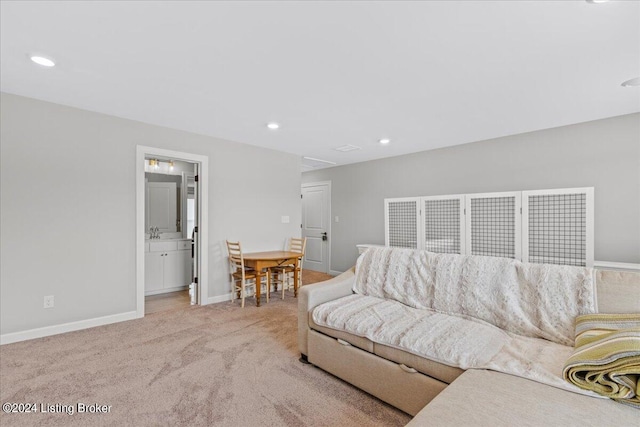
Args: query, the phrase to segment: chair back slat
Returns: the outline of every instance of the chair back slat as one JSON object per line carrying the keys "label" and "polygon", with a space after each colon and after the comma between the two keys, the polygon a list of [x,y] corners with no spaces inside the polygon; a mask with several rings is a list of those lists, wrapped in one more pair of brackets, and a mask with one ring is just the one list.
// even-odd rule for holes
{"label": "chair back slat", "polygon": [[232,270],[238,270],[236,269],[244,270],[244,261],[241,247],[240,242],[234,242],[226,241],[228,250],[230,263],[232,264]]}
{"label": "chair back slat", "polygon": [[[245,264],[240,242],[231,242],[227,240],[226,242],[229,255],[230,269],[230,275],[232,287],[232,300],[235,300],[236,295],[242,300],[241,307],[245,305],[246,288],[253,287],[254,295],[261,293],[262,281],[257,284],[257,275],[255,271],[250,268],[245,270]],[[269,290],[267,286],[267,302],[269,302]],[[266,275],[262,277],[266,279]]]}
{"label": "chair back slat", "polygon": [[291,238],[290,240],[289,247],[289,251],[294,252],[296,252],[304,254],[306,247],[306,238]]}

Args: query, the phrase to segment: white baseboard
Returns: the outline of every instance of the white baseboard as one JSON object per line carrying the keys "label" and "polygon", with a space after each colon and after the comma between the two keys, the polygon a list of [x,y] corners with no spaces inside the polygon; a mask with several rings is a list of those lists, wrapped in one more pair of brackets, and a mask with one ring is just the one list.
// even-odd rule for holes
{"label": "white baseboard", "polygon": [[8,344],[43,337],[95,327],[135,319],[138,317],[136,311],[132,311],[123,313],[84,320],[44,327],[18,332],[0,335],[0,345]]}
{"label": "white baseboard", "polygon": [[150,296],[163,294],[168,293],[181,291],[188,290],[190,286],[182,286],[178,287],[170,288],[166,289],[162,289],[153,291],[145,291],[144,297]]}
{"label": "white baseboard", "polygon": [[632,263],[611,262],[605,261],[594,261],[594,268],[604,269],[625,270],[636,271],[640,271],[640,264]]}
{"label": "white baseboard", "polygon": [[331,270],[330,269],[328,274],[329,274],[333,276],[337,276],[345,272],[343,271]]}
{"label": "white baseboard", "polygon": [[208,298],[205,305],[218,303],[232,300],[232,296],[230,292],[229,294],[225,294]]}

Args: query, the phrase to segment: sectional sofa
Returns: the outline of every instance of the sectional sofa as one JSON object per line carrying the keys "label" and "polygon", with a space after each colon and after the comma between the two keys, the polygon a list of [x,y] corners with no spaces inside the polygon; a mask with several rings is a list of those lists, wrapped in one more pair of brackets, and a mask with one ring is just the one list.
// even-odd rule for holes
{"label": "sectional sofa", "polygon": [[640,425],[640,410],[577,388],[562,379],[562,365],[573,350],[573,318],[584,313],[640,313],[640,274],[636,273],[523,263],[514,260],[439,254],[401,249],[371,248],[360,257],[356,267],[329,281],[303,287],[299,293],[298,340],[302,359],[352,384],[415,417],[409,425],[595,425]]}

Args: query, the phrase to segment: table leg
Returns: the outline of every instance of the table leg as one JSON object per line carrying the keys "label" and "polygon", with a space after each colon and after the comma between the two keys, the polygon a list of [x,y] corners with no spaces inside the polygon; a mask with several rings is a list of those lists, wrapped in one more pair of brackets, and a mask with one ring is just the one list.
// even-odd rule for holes
{"label": "table leg", "polygon": [[299,276],[298,271],[299,273],[298,267],[299,269],[299,264],[300,260],[298,259],[297,259],[295,264],[294,273],[294,297],[296,297],[297,299],[298,293],[298,289],[299,285],[298,280],[299,280]]}
{"label": "table leg", "polygon": [[255,289],[256,303],[257,307],[260,307],[261,303],[260,299],[261,297],[261,276],[262,276],[261,272],[261,268],[258,268],[258,266],[256,266],[256,278]]}
{"label": "table leg", "polygon": [[271,270],[272,269],[268,268],[266,270],[267,277],[266,275],[266,295],[267,303],[268,303],[270,298],[271,282]]}

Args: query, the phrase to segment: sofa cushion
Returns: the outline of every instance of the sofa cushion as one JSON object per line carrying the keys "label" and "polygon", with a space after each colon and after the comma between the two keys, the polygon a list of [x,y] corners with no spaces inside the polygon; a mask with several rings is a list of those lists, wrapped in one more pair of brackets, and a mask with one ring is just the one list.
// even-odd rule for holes
{"label": "sofa cushion", "polygon": [[598,306],[598,312],[603,313],[640,313],[640,273],[626,271],[596,270],[596,278]]}
{"label": "sofa cushion", "polygon": [[347,331],[356,336],[365,337],[374,342],[401,349],[420,356],[426,357],[434,361],[465,369],[469,367],[484,366],[511,340],[507,333],[494,326],[478,320],[439,313],[431,310],[423,310],[409,307],[396,301],[355,294],[316,306],[312,313],[312,320],[317,325],[340,331]]}
{"label": "sofa cushion", "polygon": [[366,338],[354,335],[346,331],[334,329],[319,325],[314,322],[313,317],[309,313],[309,327],[312,329],[334,338],[343,340],[354,346],[372,353],[374,352],[374,346],[373,342]]}
{"label": "sofa cushion", "polygon": [[635,426],[639,425],[640,415],[637,409],[606,399],[600,399],[567,392],[532,381],[514,376],[486,370],[468,370],[460,376],[417,414],[407,427],[427,426],[431,427],[474,426],[508,427],[569,426],[594,427],[609,426]]}
{"label": "sofa cushion", "polygon": [[424,374],[448,384],[452,382],[465,371],[459,368],[450,366],[430,360],[426,358],[412,354],[402,350],[381,344],[374,343],[374,353],[379,356],[391,361],[411,367]]}

